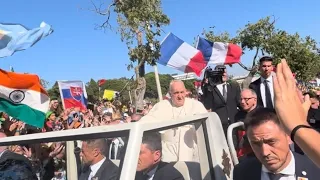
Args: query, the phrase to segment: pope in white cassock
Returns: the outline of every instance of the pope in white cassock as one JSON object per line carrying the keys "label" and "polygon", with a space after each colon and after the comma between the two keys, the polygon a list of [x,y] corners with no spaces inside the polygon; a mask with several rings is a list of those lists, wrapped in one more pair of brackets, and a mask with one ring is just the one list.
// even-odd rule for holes
{"label": "pope in white cassock", "polygon": [[[190,98],[186,98],[186,89],[184,85],[183,81],[177,80],[173,80],[170,84],[169,91],[171,98],[170,100],[164,100],[159,102],[152,108],[148,114],[141,119],[141,121],[150,120],[159,121],[170,120],[174,120],[183,117],[187,116],[191,116],[197,114],[207,113],[207,111],[201,102]],[[177,161],[199,161],[197,151],[196,135],[194,125],[186,125],[184,126],[168,130],[161,133],[162,143],[162,161],[168,162]]]}

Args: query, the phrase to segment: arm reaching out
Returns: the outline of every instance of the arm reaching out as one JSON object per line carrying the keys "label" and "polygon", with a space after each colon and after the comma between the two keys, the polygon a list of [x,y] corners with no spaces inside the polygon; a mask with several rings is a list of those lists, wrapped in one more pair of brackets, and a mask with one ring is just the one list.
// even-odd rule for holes
{"label": "arm reaching out", "polygon": [[[273,76],[274,87],[275,97],[275,109],[287,133],[290,135],[293,129],[299,125],[303,125],[310,126],[307,122],[307,115],[311,104],[310,100],[308,96],[305,98],[303,103],[301,103],[301,99],[298,94],[296,84],[294,78],[290,69],[285,59],[283,59],[277,66],[277,71],[276,76]],[[320,141],[314,141],[314,139],[320,139],[320,134],[316,130],[308,128],[301,128],[295,132],[294,140],[309,158],[320,168]]]}

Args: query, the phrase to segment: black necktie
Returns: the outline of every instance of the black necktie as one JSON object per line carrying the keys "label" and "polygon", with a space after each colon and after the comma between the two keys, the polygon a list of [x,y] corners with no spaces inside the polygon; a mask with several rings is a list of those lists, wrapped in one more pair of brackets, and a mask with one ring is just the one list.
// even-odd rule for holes
{"label": "black necktie", "polygon": [[268,81],[266,80],[264,80],[265,92],[266,105],[266,109],[267,108],[273,109],[273,105],[271,96],[270,89],[268,83]]}
{"label": "black necktie", "polygon": [[270,173],[269,171],[268,175],[270,180],[278,180],[282,177],[284,176],[282,174],[278,174]]}
{"label": "black necktie", "polygon": [[226,84],[223,84],[223,96],[226,103],[227,101],[227,95]]}

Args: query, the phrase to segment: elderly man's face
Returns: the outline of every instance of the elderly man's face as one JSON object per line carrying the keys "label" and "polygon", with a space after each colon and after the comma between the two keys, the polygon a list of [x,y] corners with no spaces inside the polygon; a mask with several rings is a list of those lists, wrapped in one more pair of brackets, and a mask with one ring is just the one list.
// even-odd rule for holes
{"label": "elderly man's face", "polygon": [[241,92],[241,99],[240,104],[243,110],[247,112],[248,112],[255,108],[257,103],[257,98],[255,97],[254,96],[250,90],[245,90]]}
{"label": "elderly man's face", "polygon": [[175,106],[179,107],[184,105],[186,94],[186,90],[184,85],[183,82],[176,82],[172,84],[170,95],[171,95],[172,102]]}
{"label": "elderly man's face", "polygon": [[281,127],[272,121],[268,121],[263,124],[247,128],[247,132],[248,138],[252,148],[256,156],[265,167],[269,170],[273,172],[278,172],[285,168],[289,164],[291,157],[289,147],[290,138],[289,138]]}

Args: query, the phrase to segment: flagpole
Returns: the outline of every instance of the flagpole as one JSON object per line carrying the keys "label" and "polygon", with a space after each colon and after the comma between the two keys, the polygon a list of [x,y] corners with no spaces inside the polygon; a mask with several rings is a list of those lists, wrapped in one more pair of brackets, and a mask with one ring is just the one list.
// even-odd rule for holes
{"label": "flagpole", "polygon": [[153,64],[155,77],[157,89],[159,101],[163,100],[162,99],[162,92],[159,78],[158,69],[156,63],[154,66]]}

